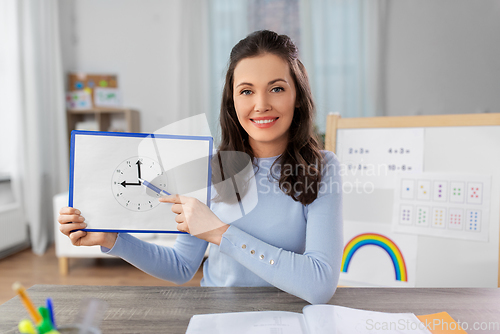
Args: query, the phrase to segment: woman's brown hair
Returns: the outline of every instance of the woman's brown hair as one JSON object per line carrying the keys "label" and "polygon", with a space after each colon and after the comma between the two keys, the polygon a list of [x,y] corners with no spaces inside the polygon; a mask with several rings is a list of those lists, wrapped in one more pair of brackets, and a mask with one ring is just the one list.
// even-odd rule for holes
{"label": "woman's brown hair", "polygon": [[[314,110],[314,105],[307,74],[305,68],[298,58],[298,51],[290,37],[266,30],[261,30],[251,34],[237,43],[232,49],[222,97],[220,116],[221,140],[217,153],[212,161],[213,179],[215,188],[220,195],[230,189],[223,189],[228,186],[228,182],[221,182],[244,168],[245,163],[232,158],[232,163],[222,162],[224,152],[245,152],[253,163],[255,157],[248,140],[248,135],[238,121],[233,98],[234,71],[238,63],[245,58],[258,56],[266,53],[276,55],[288,63],[296,89],[296,100],[298,107],[295,108],[291,125],[289,129],[289,141],[286,149],[273,164],[270,169],[273,178],[278,180],[280,189],[286,194],[305,205],[312,203],[317,198],[321,176],[321,169],[322,159],[319,142],[313,130]],[[278,176],[272,173],[276,164],[280,164],[281,172]],[[238,201],[242,200],[238,194]]]}

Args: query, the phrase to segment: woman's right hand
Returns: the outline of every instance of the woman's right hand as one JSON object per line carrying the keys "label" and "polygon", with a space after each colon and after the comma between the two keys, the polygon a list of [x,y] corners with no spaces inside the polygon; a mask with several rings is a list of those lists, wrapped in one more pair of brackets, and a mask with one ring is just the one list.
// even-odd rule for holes
{"label": "woman's right hand", "polygon": [[117,233],[107,232],[97,232],[75,231],[86,227],[87,225],[84,218],[78,209],[70,207],[63,207],[59,213],[58,222],[61,224],[59,230],[65,235],[69,237],[73,245],[78,246],[92,246],[96,245],[103,246],[110,249],[113,247],[117,237]]}

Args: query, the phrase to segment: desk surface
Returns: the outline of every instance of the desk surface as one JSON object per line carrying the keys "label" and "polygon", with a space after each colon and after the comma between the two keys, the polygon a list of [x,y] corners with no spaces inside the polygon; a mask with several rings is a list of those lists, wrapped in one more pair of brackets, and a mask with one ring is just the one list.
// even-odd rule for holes
{"label": "desk surface", "polygon": [[[87,298],[97,298],[108,301],[109,307],[101,327],[103,333],[185,333],[187,326],[192,315],[210,313],[274,310],[300,312],[309,303],[275,288],[226,288],[180,287],[72,286],[48,285],[35,285],[27,290],[36,306],[44,305],[46,297],[51,297],[53,301],[57,324],[67,324],[73,322],[78,311],[81,300]],[[471,327],[474,322],[500,322],[500,289],[471,288],[339,288],[329,303],[337,305],[368,310],[387,312],[410,312],[420,315],[447,311],[456,321],[467,322]],[[17,322],[28,316],[19,298],[17,296],[0,306],[0,334],[17,333]],[[476,331],[468,329],[467,333],[498,333],[498,331]]]}

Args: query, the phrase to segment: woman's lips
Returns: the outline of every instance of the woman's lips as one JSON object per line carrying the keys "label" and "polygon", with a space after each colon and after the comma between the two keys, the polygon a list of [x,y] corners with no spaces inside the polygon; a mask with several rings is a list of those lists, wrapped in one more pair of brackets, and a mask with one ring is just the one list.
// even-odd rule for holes
{"label": "woman's lips", "polygon": [[[251,119],[251,120],[254,125],[259,128],[268,128],[274,125],[279,118],[279,117],[274,118],[270,117],[265,117],[267,118]],[[266,122],[259,123],[255,121],[264,121]]]}

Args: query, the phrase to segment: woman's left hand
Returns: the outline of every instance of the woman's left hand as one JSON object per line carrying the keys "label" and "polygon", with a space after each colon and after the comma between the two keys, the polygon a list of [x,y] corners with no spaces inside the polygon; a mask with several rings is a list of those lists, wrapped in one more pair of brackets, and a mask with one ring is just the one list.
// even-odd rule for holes
{"label": "woman's left hand", "polygon": [[159,198],[159,201],[165,203],[173,203],[171,210],[178,215],[174,218],[178,224],[177,229],[182,232],[186,232],[200,239],[219,245],[222,238],[222,234],[228,229],[230,225],[225,224],[211,211],[209,207],[195,198],[177,195],[172,195]]}

